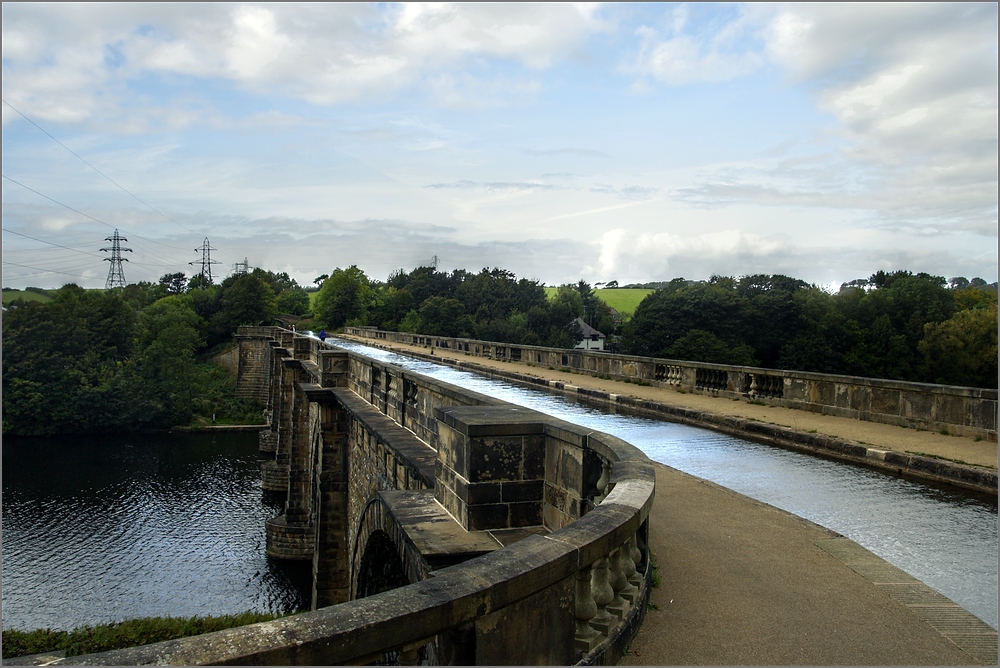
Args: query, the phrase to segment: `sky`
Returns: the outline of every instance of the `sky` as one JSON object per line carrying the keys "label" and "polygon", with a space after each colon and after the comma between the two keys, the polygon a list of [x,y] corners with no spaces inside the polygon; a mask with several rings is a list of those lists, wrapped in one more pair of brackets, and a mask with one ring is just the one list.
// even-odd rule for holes
{"label": "sky", "polygon": [[166,273],[198,273],[207,238],[216,282],[241,264],[287,273],[305,286],[337,267],[359,266],[372,280],[435,262],[440,271],[501,267],[544,284],[664,281],[766,273],[787,275],[830,288],[884,269],[998,280],[997,4],[484,4],[253,4],[169,3],[58,4],[2,3],[3,287],[105,287],[115,228],[123,238],[125,280],[155,282]]}

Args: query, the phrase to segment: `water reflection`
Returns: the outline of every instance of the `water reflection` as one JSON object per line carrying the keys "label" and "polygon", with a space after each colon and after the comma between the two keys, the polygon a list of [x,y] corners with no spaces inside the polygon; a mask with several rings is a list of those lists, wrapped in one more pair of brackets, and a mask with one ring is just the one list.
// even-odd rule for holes
{"label": "water reflection", "polygon": [[256,433],[210,435],[75,436],[63,439],[3,439],[3,627],[64,629],[143,616],[184,616],[230,614],[245,611],[291,612],[308,606],[308,570],[265,557],[264,521],[282,512],[279,500],[262,497]]}
{"label": "water reflection", "polygon": [[997,500],[947,487],[938,487],[831,460],[764,445],[699,428],[610,411],[529,388],[339,339],[334,344],[423,374],[620,437],[643,450],[653,460],[719,484],[812,521],[848,537],[951,598],[995,628],[997,624],[998,564]]}

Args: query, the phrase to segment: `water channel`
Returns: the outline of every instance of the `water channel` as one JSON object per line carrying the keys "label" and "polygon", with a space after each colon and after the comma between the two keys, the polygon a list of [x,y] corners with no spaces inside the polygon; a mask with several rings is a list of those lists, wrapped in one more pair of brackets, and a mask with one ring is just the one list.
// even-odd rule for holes
{"label": "water channel", "polygon": [[[257,434],[138,435],[3,440],[2,628],[70,628],[142,616],[183,616],[228,614],[246,611],[292,612],[308,606],[308,566],[268,559],[264,554],[264,521],[281,513],[281,501],[261,492]],[[849,537],[948,596],[996,628],[997,624],[997,507],[994,500],[885,475],[870,470],[750,442],[688,426],[599,410],[558,396],[337,339],[337,344],[427,375],[619,436],[642,449],[653,459],[799,515]]]}

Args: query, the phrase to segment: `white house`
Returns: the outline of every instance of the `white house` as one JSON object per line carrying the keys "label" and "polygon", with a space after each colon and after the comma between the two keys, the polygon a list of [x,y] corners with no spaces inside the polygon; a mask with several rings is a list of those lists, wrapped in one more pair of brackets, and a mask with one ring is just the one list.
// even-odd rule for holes
{"label": "white house", "polygon": [[583,338],[575,347],[576,349],[597,350],[603,351],[605,348],[606,336],[583,321],[582,317],[577,317],[576,322],[580,328],[583,334]]}

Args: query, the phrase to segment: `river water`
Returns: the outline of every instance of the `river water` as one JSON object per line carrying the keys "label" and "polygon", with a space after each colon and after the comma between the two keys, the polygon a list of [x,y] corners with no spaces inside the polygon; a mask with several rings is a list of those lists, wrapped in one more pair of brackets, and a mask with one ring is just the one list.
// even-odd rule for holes
{"label": "river water", "polygon": [[209,434],[157,434],[3,439],[2,592],[2,628],[32,629],[39,628],[65,629],[144,616],[195,616],[233,614],[249,610],[261,612],[292,612],[308,606],[309,570],[265,557],[264,521],[283,512],[280,502],[261,493],[257,432]]}
{"label": "river water", "polygon": [[[229,614],[246,611],[290,612],[308,607],[308,565],[269,560],[264,554],[264,521],[283,512],[279,500],[261,492],[257,433],[3,439],[2,544],[2,628],[70,628],[142,616],[183,616]],[[786,510],[841,533],[917,577],[991,624],[997,626],[997,507],[994,500],[885,475],[870,470],[763,445],[683,425],[605,411],[547,393],[339,340],[337,344],[424,374],[621,437],[645,451],[650,458]]]}

